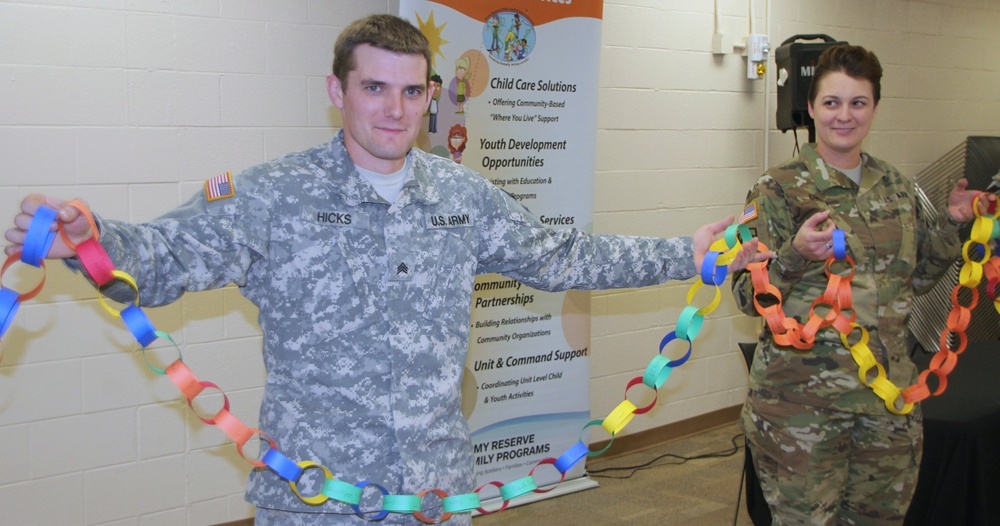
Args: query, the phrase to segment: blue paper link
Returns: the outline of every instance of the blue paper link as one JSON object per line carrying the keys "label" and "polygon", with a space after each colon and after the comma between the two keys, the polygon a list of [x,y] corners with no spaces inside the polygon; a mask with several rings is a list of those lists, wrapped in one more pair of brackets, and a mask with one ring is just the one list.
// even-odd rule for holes
{"label": "blue paper link", "polygon": [[25,263],[39,268],[42,261],[48,253],[54,241],[56,232],[51,231],[51,226],[57,215],[57,211],[49,207],[41,206],[36,212],[29,227],[25,241],[21,259]]}
{"label": "blue paper link", "polygon": [[842,262],[846,257],[846,239],[844,230],[840,229],[834,229],[833,234],[833,250],[835,259]]}
{"label": "blue paper link", "polygon": [[[666,365],[669,367],[674,368],[684,364],[690,357],[692,353],[692,343],[690,339],[682,338],[683,340],[688,342],[688,349],[684,356],[675,360],[669,361]],[[659,353],[662,355],[663,350],[666,346],[668,344],[675,339],[678,339],[676,331],[670,331],[661,341],[659,347]]]}
{"label": "blue paper link", "polygon": [[263,455],[262,460],[268,467],[282,478],[293,482],[298,481],[304,471],[303,469],[278,450],[271,448]]}
{"label": "blue paper link", "polygon": [[130,305],[121,312],[121,316],[123,321],[139,343],[144,348],[157,339],[156,331],[146,314],[137,305]]}
{"label": "blue paper link", "polygon": [[717,266],[716,262],[722,253],[714,251],[708,251],[702,263],[700,273],[702,282],[707,285],[720,286],[725,280],[728,269],[724,266]]}
{"label": "blue paper link", "polygon": [[0,337],[2,337],[11,324],[20,305],[19,297],[20,293],[7,288],[0,288]]}
{"label": "blue paper link", "polygon": [[[389,511],[385,510],[380,511],[378,514],[372,515],[367,514],[361,510],[359,504],[352,504],[351,506],[353,510],[358,516],[370,521],[379,521],[388,516]],[[380,485],[363,480],[355,484],[355,486],[363,490],[366,486],[373,486],[381,492],[383,496],[389,495],[389,491]]]}
{"label": "blue paper link", "polygon": [[589,449],[586,444],[581,441],[578,441],[555,461],[554,466],[561,474],[565,474],[568,471],[580,460],[586,456]]}

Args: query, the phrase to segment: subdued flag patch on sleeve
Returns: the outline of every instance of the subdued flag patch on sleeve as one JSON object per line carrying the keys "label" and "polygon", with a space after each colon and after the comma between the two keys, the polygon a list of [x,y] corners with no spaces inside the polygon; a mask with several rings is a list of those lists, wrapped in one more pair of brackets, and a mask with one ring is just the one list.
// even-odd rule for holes
{"label": "subdued flag patch on sleeve", "polygon": [[756,202],[750,202],[745,208],[738,218],[738,224],[744,224],[758,217],[758,210]]}
{"label": "subdued flag patch on sleeve", "polygon": [[216,176],[206,181],[205,185],[206,199],[210,202],[235,196],[235,188],[230,171]]}

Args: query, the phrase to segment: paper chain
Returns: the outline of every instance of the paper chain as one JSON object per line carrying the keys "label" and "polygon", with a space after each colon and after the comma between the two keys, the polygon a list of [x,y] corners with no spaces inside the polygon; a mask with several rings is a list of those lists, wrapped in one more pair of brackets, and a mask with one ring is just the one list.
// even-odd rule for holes
{"label": "paper chain", "polygon": [[[581,439],[559,457],[542,459],[522,478],[506,483],[494,481],[483,484],[472,493],[453,495],[439,489],[428,489],[413,495],[394,495],[378,484],[366,481],[353,484],[335,479],[330,469],[314,461],[295,462],[281,453],[276,442],[259,429],[249,428],[229,411],[229,401],[223,392],[224,406],[211,418],[197,417],[205,423],[220,427],[236,444],[238,453],[253,467],[270,469],[289,483],[292,492],[306,504],[320,505],[330,499],[349,504],[357,516],[370,521],[380,521],[391,513],[410,514],[425,524],[443,523],[456,513],[469,513],[476,510],[483,514],[499,512],[507,508],[511,500],[529,493],[546,493],[565,480],[566,473],[582,459],[602,454],[609,448],[614,438],[636,414],[648,412],[656,403],[655,393],[667,379],[673,369],[685,363],[691,357],[691,342],[699,332],[705,316],[716,308],[721,300],[720,286],[726,278],[728,265],[739,250],[737,232],[742,240],[749,239],[749,230],[735,225],[728,228],[724,237],[713,244],[702,265],[701,279],[692,286],[688,294],[688,305],[681,313],[675,330],[662,339],[659,351],[642,375],[627,383],[625,400],[604,419],[588,422],[581,432]],[[142,347],[147,366],[156,373],[171,379],[193,409],[193,400],[206,388],[221,390],[216,384],[199,380],[184,363],[176,344],[169,334],[155,329],[139,305],[137,282],[130,275],[116,269],[101,244],[95,220],[84,203],[74,200],[66,205],[80,210],[89,223],[94,236],[78,243],[71,240],[59,222],[57,231],[66,244],[77,252],[77,257],[91,279],[100,287],[115,281],[127,283],[136,293],[136,301],[119,312],[107,304],[103,296],[98,296],[102,306],[110,314],[121,319]],[[41,207],[34,216],[22,251],[9,256],[0,271],[0,339],[8,329],[21,302],[35,298],[44,284],[44,274],[36,287],[21,294],[2,286],[2,276],[16,261],[44,269],[44,261],[54,240],[55,233],[51,227],[58,213],[49,207]],[[144,350],[159,338],[167,339],[178,351],[178,359],[164,369],[151,365]],[[326,478],[322,490],[313,496],[302,495],[296,485],[307,469],[320,469]],[[582,439],[583,431],[594,425],[600,425],[612,436],[608,445],[599,451],[591,451]],[[560,481],[546,489],[539,488],[534,479],[534,470],[544,465],[552,465],[561,475]],[[382,493],[382,509],[376,512],[360,510],[361,493],[370,485]],[[641,383],[654,390],[653,401],[640,409],[627,398],[628,390]],[[247,459],[242,450],[246,442],[258,435],[268,442],[269,448],[259,461]],[[487,486],[496,486],[502,499],[501,507],[491,511],[483,508],[479,493]],[[714,299],[709,305],[701,308],[690,305],[702,285],[715,287]],[[430,494],[441,500],[442,514],[435,519],[423,514],[423,498]],[[670,360],[663,355],[664,348],[673,340],[687,341],[687,351],[681,358]]]}
{"label": "paper chain", "polygon": [[[962,255],[964,262],[951,296],[953,306],[939,340],[939,349],[931,359],[928,368],[920,373],[915,384],[901,389],[888,379],[883,365],[877,362],[868,344],[869,334],[863,326],[855,322],[850,284],[854,273],[854,261],[846,252],[845,234],[839,229],[834,230],[833,245],[834,253],[826,260],[827,287],[823,294],[813,302],[807,322],[803,324],[785,315],[781,307],[781,293],[770,283],[766,262],[754,263],[747,266],[752,275],[755,308],[765,319],[777,345],[803,351],[811,348],[820,329],[831,326],[840,332],[841,340],[859,366],[858,379],[883,400],[888,411],[895,414],[906,414],[912,411],[914,404],[946,391],[947,375],[954,369],[958,357],[966,348],[968,341],[966,331],[971,320],[971,313],[978,303],[978,287],[985,275],[987,279],[987,293],[993,299],[995,308],[1000,312],[1000,300],[996,296],[995,289],[1000,277],[1000,257],[991,257],[989,242],[1000,237],[1000,225],[994,217],[996,202],[990,203],[988,215],[981,214],[978,205],[979,194],[971,201],[976,217],[968,240],[963,246]],[[932,392],[927,383],[930,374],[937,376],[937,388]],[[962,289],[969,290],[969,305],[962,305],[960,298]],[[855,343],[850,343],[851,334],[857,331],[859,336]],[[834,267],[846,267],[845,275],[838,274]],[[957,343],[952,345],[953,337],[957,337]],[[761,250],[768,250],[761,244]]]}

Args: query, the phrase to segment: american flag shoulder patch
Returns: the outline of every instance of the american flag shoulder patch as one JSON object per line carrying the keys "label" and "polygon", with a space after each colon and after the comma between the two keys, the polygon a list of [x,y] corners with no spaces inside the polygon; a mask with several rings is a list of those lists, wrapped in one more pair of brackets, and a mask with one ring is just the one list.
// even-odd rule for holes
{"label": "american flag shoulder patch", "polygon": [[206,181],[205,186],[206,199],[210,202],[235,196],[235,187],[230,172],[225,172]]}
{"label": "american flag shoulder patch", "polygon": [[738,224],[744,224],[758,217],[758,211],[756,202],[750,202],[745,208],[740,215],[738,219]]}

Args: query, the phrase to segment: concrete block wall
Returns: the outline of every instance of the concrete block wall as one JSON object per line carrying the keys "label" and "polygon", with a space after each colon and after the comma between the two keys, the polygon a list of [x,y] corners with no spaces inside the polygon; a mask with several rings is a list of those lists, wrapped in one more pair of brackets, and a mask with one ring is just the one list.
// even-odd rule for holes
{"label": "concrete block wall", "polygon": [[[205,179],[324,141],[341,122],[324,94],[333,38],[346,23],[371,12],[399,12],[395,0],[0,0],[0,225],[7,229],[23,196],[33,192],[84,198],[105,217],[139,221],[153,218],[200,189]],[[218,428],[204,425],[180,399],[173,384],[144,365],[171,363],[179,351],[198,377],[221,385],[237,417],[254,426],[263,380],[256,312],[233,288],[193,295],[171,306],[148,311],[156,327],[173,335],[178,347],[158,343],[142,354],[127,332],[103,310],[90,286],[58,264],[49,264],[41,296],[24,304],[0,345],[0,525],[208,525],[246,518],[254,512],[242,497],[247,466]],[[706,221],[739,212],[746,190],[767,165],[789,157],[792,136],[773,131],[774,81],[744,81],[745,60],[733,53],[712,56],[713,3],[702,0],[608,0],[604,4],[594,225],[597,232],[672,236],[689,234]],[[756,31],[769,34],[773,47],[792,34],[825,33],[876,49],[886,66],[884,98],[868,147],[912,175],[971,134],[1000,134],[1000,36],[1000,6],[991,0],[911,1],[756,0]],[[592,406],[595,417],[605,416],[621,399],[625,383],[641,372],[686,302],[687,282],[648,289],[593,294]],[[654,412],[635,419],[626,432],[640,431],[740,404],[746,377],[735,343],[752,338],[758,322],[738,314],[727,294],[696,340],[695,358],[669,381]],[[747,31],[748,1],[719,0],[725,48]],[[4,285],[36,282],[40,274],[21,268],[4,277]],[[206,415],[217,410],[223,396],[213,392],[197,409]]]}

